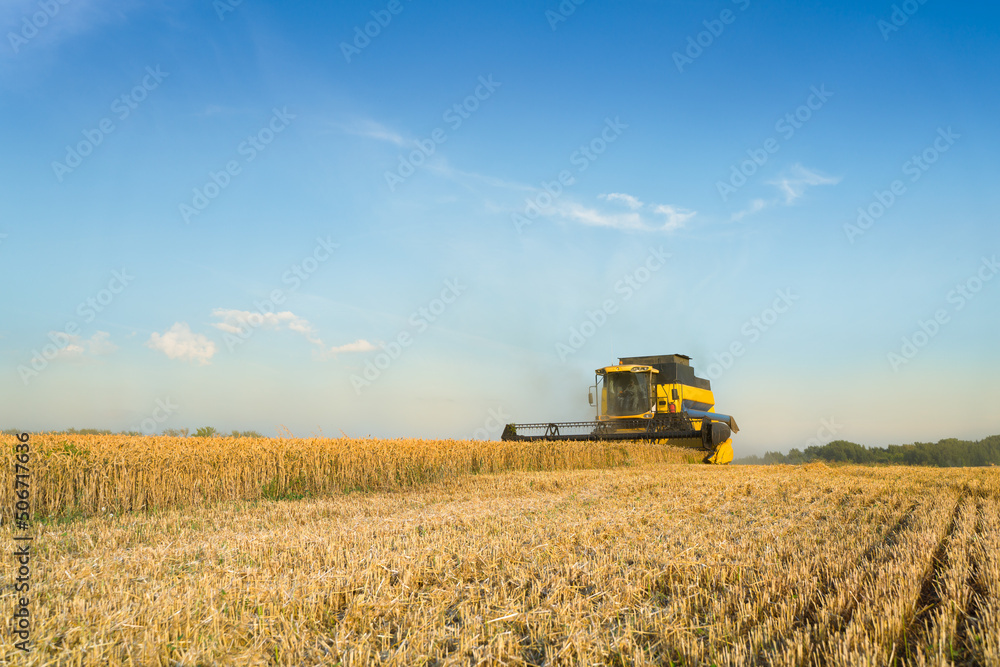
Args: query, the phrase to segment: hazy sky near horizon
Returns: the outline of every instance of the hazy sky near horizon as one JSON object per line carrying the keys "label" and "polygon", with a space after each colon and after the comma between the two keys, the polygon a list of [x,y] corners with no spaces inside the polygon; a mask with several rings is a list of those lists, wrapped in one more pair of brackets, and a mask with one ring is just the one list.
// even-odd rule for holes
{"label": "hazy sky near horizon", "polygon": [[719,410],[737,417],[739,455],[845,439],[873,445],[1000,434],[997,331],[1000,318],[998,202],[1000,7],[986,2],[775,3],[756,0],[468,3],[409,0],[293,4],[253,0],[9,0],[0,7],[0,257],[3,279],[0,355],[4,428],[231,429],[403,437],[498,437],[503,423],[586,419],[592,372],[622,356],[683,353],[713,385]]}

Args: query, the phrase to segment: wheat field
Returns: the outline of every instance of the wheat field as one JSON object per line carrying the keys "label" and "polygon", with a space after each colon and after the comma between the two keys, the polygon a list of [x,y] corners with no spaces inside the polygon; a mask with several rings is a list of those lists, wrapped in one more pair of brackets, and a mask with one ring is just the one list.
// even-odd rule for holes
{"label": "wheat field", "polygon": [[[507,463],[507,470],[443,473],[426,481],[400,480],[366,488],[353,478],[299,500],[221,498],[202,492],[123,513],[102,510],[88,516],[79,503],[36,525],[32,597],[32,651],[25,657],[6,643],[2,661],[38,665],[645,665],[662,664],[773,665],[1000,664],[1000,473],[994,469],[935,469],[804,466],[712,467],[657,461],[653,446],[638,446],[616,459],[561,459],[539,442],[551,458]],[[416,449],[449,448],[452,462],[494,444],[408,441]],[[0,607],[13,609],[9,569],[5,569]],[[371,451],[392,452],[397,441],[367,441]],[[0,537],[11,544],[11,525],[5,521]],[[183,475],[159,481],[183,487]],[[270,484],[275,469],[255,478]],[[124,479],[143,479],[112,467]]]}
{"label": "wheat field", "polygon": [[[226,437],[194,438],[150,436],[41,434],[30,436],[33,516],[51,518],[211,505],[221,501],[316,496],[355,491],[366,492],[398,490],[462,475],[517,470],[584,469],[656,462],[693,462],[701,459],[697,451],[632,443],[495,442],[411,439],[239,438]],[[13,483],[0,486],[0,519],[10,520],[13,509]],[[0,442],[9,453],[17,443],[14,435],[1,435]],[[12,454],[8,464],[14,474]]]}

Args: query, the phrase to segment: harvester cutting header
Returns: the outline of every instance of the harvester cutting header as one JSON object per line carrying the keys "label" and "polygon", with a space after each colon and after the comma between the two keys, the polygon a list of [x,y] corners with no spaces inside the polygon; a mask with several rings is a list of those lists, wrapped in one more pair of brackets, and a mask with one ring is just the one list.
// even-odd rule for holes
{"label": "harvester cutting header", "polygon": [[704,451],[704,463],[727,464],[733,459],[731,434],[739,432],[734,417],[713,411],[715,403],[709,380],[696,377],[688,356],[676,354],[620,358],[617,365],[596,369],[595,383],[590,389],[589,403],[596,408],[596,421],[506,425],[501,440],[528,440],[587,441],[640,440]]}

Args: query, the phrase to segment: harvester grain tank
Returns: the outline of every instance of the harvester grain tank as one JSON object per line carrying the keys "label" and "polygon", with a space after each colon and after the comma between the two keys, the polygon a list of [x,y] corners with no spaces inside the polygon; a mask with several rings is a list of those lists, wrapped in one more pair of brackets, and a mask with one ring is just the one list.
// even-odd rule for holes
{"label": "harvester grain tank", "polygon": [[646,441],[704,451],[704,463],[727,464],[733,459],[731,435],[740,431],[734,418],[714,411],[715,402],[709,379],[697,378],[686,354],[652,356],[620,358],[617,365],[596,369],[595,383],[590,390],[589,403],[597,409],[595,421],[528,424],[507,424],[503,432],[501,440],[609,441],[620,440]]}

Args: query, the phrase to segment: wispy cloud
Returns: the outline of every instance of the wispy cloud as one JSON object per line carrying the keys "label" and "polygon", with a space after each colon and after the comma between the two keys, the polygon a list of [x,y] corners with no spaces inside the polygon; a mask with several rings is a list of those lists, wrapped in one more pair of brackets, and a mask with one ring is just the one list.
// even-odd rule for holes
{"label": "wispy cloud", "polygon": [[805,168],[800,164],[796,164],[790,169],[789,174],[767,182],[776,186],[785,194],[785,204],[789,205],[803,196],[807,187],[819,185],[834,185],[840,182],[840,177],[829,177]]}
{"label": "wispy cloud", "polygon": [[284,311],[276,313],[262,313],[255,311],[216,308],[212,311],[213,316],[221,320],[211,325],[222,331],[233,334],[254,330],[259,328],[278,329],[286,328],[302,335],[311,343],[322,346],[323,344],[315,329],[307,320],[296,315],[289,311]]}
{"label": "wispy cloud", "polygon": [[4,37],[0,54],[16,57],[23,51],[55,47],[65,40],[114,22],[125,23],[130,13],[157,8],[165,4],[159,0],[148,2],[141,0],[59,0],[41,3],[36,0],[3,0],[0,4],[0,32]]}
{"label": "wispy cloud", "polygon": [[741,221],[744,217],[759,212],[771,204],[763,199],[754,199],[747,208],[734,213],[731,217],[731,221]]}
{"label": "wispy cloud", "polygon": [[696,212],[667,205],[659,205],[654,210],[655,214],[666,216],[666,221],[662,228],[665,231],[671,231],[683,227],[685,223],[696,215]]}
{"label": "wispy cloud", "polygon": [[153,332],[145,345],[152,349],[162,351],[170,358],[196,362],[200,365],[207,365],[217,350],[215,343],[202,334],[193,333],[186,322],[177,322],[168,330],[162,334]]}
{"label": "wispy cloud", "polygon": [[60,332],[50,332],[50,336],[58,337],[65,336],[67,340],[67,344],[57,352],[55,358],[70,359],[79,359],[85,356],[105,356],[117,350],[118,346],[110,342],[110,333],[105,331],[97,331],[88,339],[84,339],[79,335],[70,335]]}
{"label": "wispy cloud", "polygon": [[664,204],[646,204],[634,196],[623,193],[600,194],[597,198],[612,204],[624,206],[628,211],[610,211],[584,205],[569,199],[562,199],[542,210],[542,214],[561,218],[584,225],[610,228],[625,231],[645,232],[674,231],[682,227],[696,215],[695,211]]}
{"label": "wispy cloud", "polygon": [[103,331],[98,331],[93,334],[89,340],[84,341],[87,345],[90,354],[100,356],[109,354],[118,349],[118,346],[110,342],[110,333]]}
{"label": "wispy cloud", "polygon": [[542,213],[548,215],[554,215],[570,221],[589,226],[604,227],[625,230],[637,231],[643,229],[643,222],[641,216],[637,213],[609,213],[568,200],[560,200],[552,206],[542,209]]}
{"label": "wispy cloud", "polygon": [[334,355],[341,353],[352,353],[373,351],[379,349],[379,347],[364,339],[360,339],[354,342],[332,347],[327,351]]}
{"label": "wispy cloud", "polygon": [[317,345],[317,359],[327,359],[338,354],[365,352],[377,350],[379,346],[364,339],[328,348],[319,335],[315,327],[307,320],[289,311],[273,313],[261,313],[257,311],[250,311],[216,308],[211,314],[220,321],[211,324],[214,328],[227,333],[238,335],[245,335],[247,331],[262,329],[280,330],[285,329],[301,335],[310,343]]}
{"label": "wispy cloud", "polygon": [[[474,172],[464,171],[451,166],[445,156],[433,155],[421,168],[456,183],[469,191],[481,193],[483,186],[504,193],[501,198],[516,193],[520,196],[528,195],[527,203],[543,194],[555,201],[543,208],[536,203],[541,215],[560,218],[583,225],[639,232],[672,231],[679,229],[697,215],[696,211],[663,204],[647,204],[631,194],[620,192],[602,193],[597,198],[612,207],[624,207],[627,211],[603,210],[595,206],[588,206],[573,200],[562,187],[554,197],[551,190]],[[399,135],[371,119],[340,127],[349,133],[383,140],[402,146],[410,145]],[[491,213],[522,212],[526,205],[498,203],[488,196],[483,203],[485,209]]]}
{"label": "wispy cloud", "polygon": [[737,222],[764,209],[775,206],[790,206],[803,197],[809,187],[823,185],[835,185],[840,182],[841,178],[824,175],[816,171],[808,169],[799,164],[795,164],[784,174],[767,182],[767,184],[777,187],[781,193],[782,197],[768,200],[761,198],[753,199],[749,206],[731,215],[731,221]]}
{"label": "wispy cloud", "polygon": [[497,189],[521,192],[536,192],[537,188],[527,185],[494,177],[473,172],[462,171],[451,166],[444,157],[435,156],[426,164],[426,169],[440,176],[453,181],[467,188],[473,185],[484,185]]}
{"label": "wispy cloud", "polygon": [[369,119],[360,119],[349,123],[338,124],[339,128],[348,134],[364,137],[393,144],[397,146],[403,146],[408,145],[406,141],[402,135],[376,121]]}
{"label": "wispy cloud", "polygon": [[637,210],[643,207],[643,203],[633,196],[625,193],[609,193],[607,194],[602,194],[597,198],[610,202],[620,201],[632,210]]}

